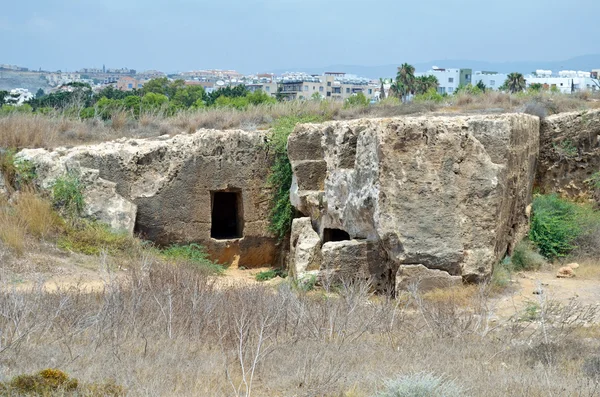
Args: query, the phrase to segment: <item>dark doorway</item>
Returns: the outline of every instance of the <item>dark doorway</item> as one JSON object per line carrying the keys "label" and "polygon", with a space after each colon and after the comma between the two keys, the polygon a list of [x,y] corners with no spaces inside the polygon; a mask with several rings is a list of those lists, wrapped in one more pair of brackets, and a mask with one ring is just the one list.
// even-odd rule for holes
{"label": "dark doorway", "polygon": [[240,192],[218,191],[216,192],[211,192],[211,204],[212,208],[211,221],[211,237],[217,239],[233,239],[243,237],[242,200]]}
{"label": "dark doorway", "polygon": [[349,235],[346,231],[339,229],[333,229],[325,228],[323,232],[323,243],[330,242],[336,242],[350,240],[350,236]]}

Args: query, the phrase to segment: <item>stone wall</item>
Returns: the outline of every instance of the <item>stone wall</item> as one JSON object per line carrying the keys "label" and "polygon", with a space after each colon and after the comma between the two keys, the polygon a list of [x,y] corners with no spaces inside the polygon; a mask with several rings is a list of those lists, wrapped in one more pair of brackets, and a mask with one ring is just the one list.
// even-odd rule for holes
{"label": "stone wall", "polygon": [[[512,114],[496,116],[434,117],[411,117],[388,119],[369,119],[298,126],[288,140],[288,152],[294,173],[291,200],[296,209],[308,218],[321,243],[321,274],[355,273],[363,277],[368,273],[380,290],[394,284],[399,267],[420,265],[471,281],[489,277],[493,267],[526,233],[528,224],[526,209],[530,202],[539,145],[539,119],[530,115]],[[290,263],[297,267],[296,272],[304,266],[293,245],[305,243],[300,235],[292,233],[292,248]],[[335,241],[326,241],[335,235]],[[347,233],[348,238],[339,238]]]}
{"label": "stone wall", "polygon": [[[192,135],[180,135],[155,139],[126,139],[94,145],[49,151],[42,149],[23,150],[18,156],[31,160],[36,165],[38,176],[37,184],[49,188],[56,178],[71,170],[82,177],[86,185],[86,210],[88,214],[109,224],[115,228],[139,233],[142,237],[161,244],[198,242],[206,246],[214,259],[221,263],[230,262],[239,257],[239,265],[250,267],[279,264],[279,253],[275,238],[268,231],[268,222],[270,189],[265,186],[271,162],[265,147],[265,132],[201,130]],[[212,214],[212,194],[219,191],[234,192],[241,201],[238,209],[240,220],[243,224],[243,238],[211,239]]]}
{"label": "stone wall", "polygon": [[540,133],[540,155],[536,178],[536,186],[544,193],[555,192],[568,197],[586,199],[594,197],[599,200],[598,189],[588,182],[594,173],[600,171],[600,109],[587,111],[556,114],[541,121]]}

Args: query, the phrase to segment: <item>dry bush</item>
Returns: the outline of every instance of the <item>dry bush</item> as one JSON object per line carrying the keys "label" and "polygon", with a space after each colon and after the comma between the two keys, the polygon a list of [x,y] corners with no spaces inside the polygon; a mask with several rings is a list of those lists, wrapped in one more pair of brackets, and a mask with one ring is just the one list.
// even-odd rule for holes
{"label": "dry bush", "polygon": [[465,286],[436,289],[423,293],[423,299],[428,302],[441,304],[446,303],[450,303],[461,307],[465,307],[473,305],[474,299],[478,298],[479,286],[475,285],[465,285]]}
{"label": "dry bush", "polygon": [[6,212],[0,210],[0,241],[6,246],[13,250],[19,256],[23,254],[26,238],[26,225],[17,217]]}
{"label": "dry bush", "polygon": [[40,197],[32,190],[27,189],[19,193],[15,201],[14,208],[15,214],[25,226],[28,233],[39,239],[45,239],[54,231],[58,229],[63,223],[53,208],[49,201]]}
{"label": "dry bush", "polygon": [[586,341],[587,351],[578,349],[579,357],[562,353],[567,345],[546,365],[529,365],[533,348],[546,338],[561,347],[568,328],[580,324],[564,315],[568,312],[583,321],[580,308],[548,309],[544,318],[528,322],[517,322],[516,332],[503,327],[485,328],[485,294],[479,292],[472,307],[461,308],[451,303],[428,302],[416,296],[411,297],[412,303],[372,298],[367,284],[342,282],[338,294],[307,293],[293,290],[285,283],[275,290],[261,285],[231,289],[220,288],[215,280],[189,267],[164,265],[143,253],[120,280],[107,272],[105,290],[88,293],[78,287],[47,292],[40,288],[12,289],[5,285],[0,288],[0,353],[7,366],[6,377],[35,372],[52,365],[87,383],[113,378],[133,395],[255,395],[338,396],[350,390],[358,396],[373,396],[385,379],[422,371],[445,375],[466,386],[470,395],[502,396],[511,395],[588,395],[591,386],[583,374],[579,377],[560,369],[562,365],[581,370],[584,360],[592,355],[594,340]]}
{"label": "dry bush", "polygon": [[116,111],[118,112],[114,112],[111,116],[111,128],[114,130],[119,131],[123,129],[126,125],[128,120],[128,116],[126,112],[122,111]]}

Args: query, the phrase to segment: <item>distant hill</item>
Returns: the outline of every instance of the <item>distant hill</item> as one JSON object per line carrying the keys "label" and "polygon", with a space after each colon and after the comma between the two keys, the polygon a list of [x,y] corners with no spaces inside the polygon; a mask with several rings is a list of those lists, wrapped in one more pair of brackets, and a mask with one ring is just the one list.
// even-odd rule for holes
{"label": "distant hill", "polygon": [[[588,71],[592,69],[600,69],[600,54],[594,54],[580,56],[562,61],[530,61],[508,62],[490,62],[471,60],[433,60],[428,62],[416,63],[412,63],[417,72],[424,72],[428,70],[433,66],[449,68],[470,68],[474,70],[493,71],[506,73],[517,72],[528,74],[537,69],[554,70],[552,71],[565,70],[581,70]],[[370,78],[389,77],[395,76],[397,68],[402,62],[394,64],[375,66],[346,65],[338,64],[325,67],[307,68],[293,68],[286,70],[278,70],[274,72],[278,74],[288,71],[293,71],[317,74],[321,74],[329,71],[344,72]]]}

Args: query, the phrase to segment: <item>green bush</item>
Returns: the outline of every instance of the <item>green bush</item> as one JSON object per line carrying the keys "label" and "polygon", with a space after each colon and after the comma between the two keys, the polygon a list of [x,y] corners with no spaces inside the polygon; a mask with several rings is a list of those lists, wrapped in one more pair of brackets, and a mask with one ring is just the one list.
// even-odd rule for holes
{"label": "green bush", "polygon": [[444,98],[441,94],[439,94],[435,88],[430,88],[428,91],[422,94],[417,95],[414,97],[414,101],[419,102],[433,101],[434,102],[441,102],[445,99]]}
{"label": "green bush", "polygon": [[52,187],[52,199],[54,207],[60,210],[64,214],[71,216],[77,216],[82,212],[85,205],[83,194],[84,186],[76,175],[69,173],[56,179]]}
{"label": "green bush", "polygon": [[127,233],[114,231],[107,225],[97,222],[79,219],[65,226],[64,236],[58,239],[57,245],[59,248],[71,251],[78,252],[88,255],[97,255],[104,251],[111,254],[125,251],[133,247],[134,241]]}
{"label": "green bush", "polygon": [[467,391],[460,385],[454,381],[443,377],[427,373],[418,373],[412,375],[402,376],[396,379],[390,380],[385,383],[384,390],[376,395],[378,397],[464,397]]}
{"label": "green bush", "polygon": [[361,92],[359,92],[354,95],[351,96],[345,100],[344,107],[346,108],[351,107],[360,106],[364,107],[369,105],[369,99]]}
{"label": "green bush", "polygon": [[565,256],[577,248],[577,240],[586,238],[591,233],[596,233],[600,224],[600,213],[587,205],[577,204],[561,198],[554,194],[549,195],[539,195],[534,198],[533,205],[533,214],[529,236],[531,241],[535,243],[541,254],[550,260]]}
{"label": "green bush", "polygon": [[540,269],[545,262],[544,257],[537,252],[529,243],[525,242],[520,242],[515,248],[511,257],[510,258],[511,265],[513,270],[517,271],[524,270],[536,270]]}
{"label": "green bush", "polygon": [[265,281],[267,281],[277,277],[285,278],[288,276],[287,275],[284,270],[280,269],[270,269],[266,271],[260,272],[255,276],[256,280],[260,282]]}
{"label": "green bush", "polygon": [[182,261],[191,263],[203,270],[207,270],[211,273],[220,274],[224,273],[224,267],[210,260],[208,254],[203,246],[195,243],[184,245],[173,244],[161,251],[162,256],[167,259]]}
{"label": "green bush", "polygon": [[281,241],[287,235],[290,230],[293,217],[293,209],[289,199],[289,193],[292,182],[292,169],[287,154],[287,140],[297,123],[316,122],[322,120],[316,116],[311,116],[299,117],[291,116],[278,119],[272,128],[268,143],[269,151],[273,154],[274,158],[273,165],[268,179],[268,183],[272,189],[272,207],[269,220],[270,222],[269,228]]}

